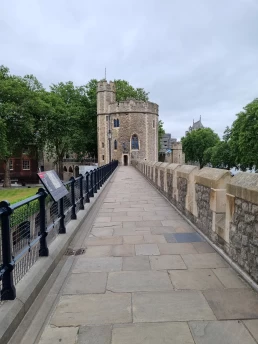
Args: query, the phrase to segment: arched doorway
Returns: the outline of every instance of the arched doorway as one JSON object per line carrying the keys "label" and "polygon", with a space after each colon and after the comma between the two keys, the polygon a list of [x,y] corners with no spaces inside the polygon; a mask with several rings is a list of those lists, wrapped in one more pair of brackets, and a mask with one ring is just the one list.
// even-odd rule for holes
{"label": "arched doorway", "polygon": [[123,164],[124,166],[128,166],[128,155],[123,155]]}

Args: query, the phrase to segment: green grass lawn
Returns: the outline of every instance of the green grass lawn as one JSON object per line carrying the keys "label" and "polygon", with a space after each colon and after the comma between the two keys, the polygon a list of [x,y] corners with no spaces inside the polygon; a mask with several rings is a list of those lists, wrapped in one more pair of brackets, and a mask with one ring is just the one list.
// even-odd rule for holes
{"label": "green grass lawn", "polygon": [[38,190],[38,187],[34,187],[36,188],[22,188],[20,189],[16,188],[4,189],[0,189],[0,201],[6,200],[10,202],[12,204],[20,201],[36,194]]}

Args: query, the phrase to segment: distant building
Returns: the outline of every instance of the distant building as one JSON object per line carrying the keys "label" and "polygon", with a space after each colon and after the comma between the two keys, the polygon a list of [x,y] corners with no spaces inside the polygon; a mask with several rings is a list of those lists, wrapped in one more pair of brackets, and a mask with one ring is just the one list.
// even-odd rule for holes
{"label": "distant building", "polygon": [[181,142],[177,142],[177,138],[171,138],[171,134],[167,133],[164,133],[160,140],[159,161],[173,163],[184,164],[185,162],[185,156],[183,152],[182,151],[182,144]]}
{"label": "distant building", "polygon": [[171,134],[167,133],[164,133],[160,140],[160,146],[159,153],[161,154],[165,154],[167,151],[172,149],[172,144],[178,141],[174,138],[171,138]]}
{"label": "distant building", "polygon": [[186,135],[191,132],[198,129],[204,128],[204,127],[201,121],[201,117],[200,115],[200,120],[196,122],[195,123],[193,119],[193,125],[189,127],[188,131],[185,132]]}

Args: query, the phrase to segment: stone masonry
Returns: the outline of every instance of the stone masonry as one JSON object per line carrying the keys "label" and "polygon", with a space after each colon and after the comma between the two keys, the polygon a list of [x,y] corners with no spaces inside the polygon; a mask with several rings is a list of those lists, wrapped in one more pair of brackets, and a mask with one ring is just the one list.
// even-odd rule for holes
{"label": "stone masonry", "polygon": [[197,210],[198,214],[195,220],[197,227],[202,230],[202,231],[208,238],[212,239],[213,234],[212,229],[212,212],[210,208],[210,197],[211,189],[205,186],[199,184],[195,184],[196,200],[197,206]]}
{"label": "stone masonry", "polygon": [[236,197],[235,200],[235,211],[232,220],[230,224],[230,251],[229,253],[232,259],[240,265],[246,272],[250,274],[253,279],[258,283],[258,205],[252,203]]}
{"label": "stone masonry", "polygon": [[183,212],[185,211],[186,202],[187,188],[187,180],[184,178],[179,177],[177,180],[178,196],[177,205],[179,210]]}
{"label": "stone masonry", "polygon": [[[98,161],[99,165],[103,165],[109,162],[109,159],[118,160],[121,165],[130,164],[132,159],[150,160],[155,161],[158,156],[158,105],[150,102],[137,101],[132,99],[120,102],[116,102],[115,90],[115,86],[113,82],[107,83],[105,80],[98,83],[97,95],[98,135]],[[133,135],[137,135],[138,139],[138,148],[133,150],[132,143],[132,139]],[[119,120],[119,126],[114,125],[114,120]],[[109,135],[112,135],[109,141]],[[111,157],[110,155],[111,148]]]}

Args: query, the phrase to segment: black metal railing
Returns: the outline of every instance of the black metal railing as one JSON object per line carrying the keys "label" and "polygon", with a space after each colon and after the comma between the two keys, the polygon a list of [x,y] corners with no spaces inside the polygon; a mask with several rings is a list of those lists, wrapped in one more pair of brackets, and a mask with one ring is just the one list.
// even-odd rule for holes
{"label": "black metal railing", "polygon": [[47,257],[49,254],[48,246],[58,235],[66,233],[66,224],[71,220],[77,219],[77,212],[84,209],[84,204],[90,202],[90,199],[110,176],[114,171],[118,165],[117,160],[88,172],[83,176],[81,175],[77,178],[72,177],[69,181],[64,183],[69,193],[57,202],[53,201],[44,188],[40,188],[36,195],[14,204],[10,205],[8,201],[0,201],[0,278],[1,300],[14,300],[16,297],[16,290],[15,286],[29,270],[39,257]]}

